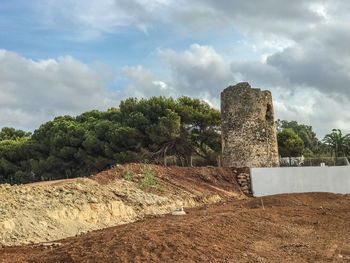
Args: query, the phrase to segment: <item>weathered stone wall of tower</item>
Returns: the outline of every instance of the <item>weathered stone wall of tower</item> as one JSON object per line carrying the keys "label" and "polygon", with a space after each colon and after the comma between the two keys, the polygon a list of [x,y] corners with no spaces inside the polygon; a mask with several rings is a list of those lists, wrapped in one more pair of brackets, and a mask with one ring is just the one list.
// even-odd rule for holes
{"label": "weathered stone wall of tower", "polygon": [[270,91],[251,88],[248,83],[244,82],[234,86],[230,86],[221,92],[221,110],[222,132],[222,146],[223,154],[222,165],[228,167],[271,167],[279,165],[277,138],[274,120],[274,113],[273,109],[272,96]]}

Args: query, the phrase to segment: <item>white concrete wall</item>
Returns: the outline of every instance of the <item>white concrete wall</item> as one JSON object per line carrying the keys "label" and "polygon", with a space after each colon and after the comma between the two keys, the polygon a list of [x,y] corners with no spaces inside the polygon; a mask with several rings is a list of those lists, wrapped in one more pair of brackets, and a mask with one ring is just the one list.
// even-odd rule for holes
{"label": "white concrete wall", "polygon": [[265,168],[251,168],[251,177],[253,196],[260,196],[287,193],[319,192],[327,192],[349,194],[350,192],[350,166],[339,166],[329,167],[287,167]]}

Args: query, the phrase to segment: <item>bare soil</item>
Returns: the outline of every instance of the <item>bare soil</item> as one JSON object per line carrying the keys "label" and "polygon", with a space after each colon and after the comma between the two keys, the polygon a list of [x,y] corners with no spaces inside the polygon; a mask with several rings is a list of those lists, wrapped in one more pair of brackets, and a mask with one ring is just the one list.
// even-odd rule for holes
{"label": "bare soil", "polygon": [[[133,223],[95,231],[75,237],[64,239],[51,244],[40,244],[17,247],[8,247],[0,248],[0,262],[35,262],[39,263],[76,262],[350,262],[350,195],[340,195],[324,193],[309,193],[305,194],[279,195],[260,198],[249,198],[242,200],[232,200],[197,208],[185,209],[187,214],[183,216],[164,215],[150,216]],[[178,188],[189,187],[181,183]],[[196,187],[193,183],[190,187]]]}
{"label": "bare soil", "polygon": [[[32,184],[11,186],[6,184],[0,185],[0,245],[9,246],[49,242],[59,239],[70,237],[95,230],[142,220],[145,216],[165,214],[182,207],[190,208],[214,203],[226,200],[247,198],[242,192],[236,180],[239,170],[227,168],[208,167],[198,168],[164,167],[154,165],[130,164],[123,166],[118,166],[88,178],[80,178],[36,183]],[[152,174],[152,183],[140,184],[145,178],[145,169]],[[127,181],[122,175],[127,172],[133,175]]]}

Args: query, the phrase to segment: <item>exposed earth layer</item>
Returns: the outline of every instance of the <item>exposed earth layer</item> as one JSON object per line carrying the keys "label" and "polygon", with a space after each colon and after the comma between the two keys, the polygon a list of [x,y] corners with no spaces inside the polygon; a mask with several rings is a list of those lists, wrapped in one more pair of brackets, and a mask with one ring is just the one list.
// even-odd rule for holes
{"label": "exposed earth layer", "polygon": [[41,263],[68,262],[350,262],[350,196],[322,193],[279,195],[260,198],[251,198],[244,200],[236,200],[207,206],[200,208],[185,209],[187,214],[182,216],[166,215],[159,215],[145,218],[137,222],[96,231],[78,236],[57,241],[58,243],[29,245],[20,247],[8,247],[0,249],[0,262],[36,262]]}

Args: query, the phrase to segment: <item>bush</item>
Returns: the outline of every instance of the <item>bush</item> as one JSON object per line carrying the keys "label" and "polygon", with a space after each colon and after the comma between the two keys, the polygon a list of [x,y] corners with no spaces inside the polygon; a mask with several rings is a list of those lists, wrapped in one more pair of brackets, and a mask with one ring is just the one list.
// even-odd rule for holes
{"label": "bush", "polygon": [[143,177],[140,182],[140,187],[145,188],[153,187],[158,185],[158,181],[156,177],[155,176],[155,171],[152,169],[148,167],[144,167],[142,170]]}
{"label": "bush", "polygon": [[133,171],[129,170],[124,170],[122,174],[122,178],[127,181],[132,181],[134,175]]}

